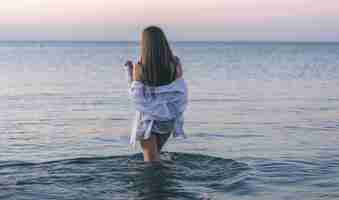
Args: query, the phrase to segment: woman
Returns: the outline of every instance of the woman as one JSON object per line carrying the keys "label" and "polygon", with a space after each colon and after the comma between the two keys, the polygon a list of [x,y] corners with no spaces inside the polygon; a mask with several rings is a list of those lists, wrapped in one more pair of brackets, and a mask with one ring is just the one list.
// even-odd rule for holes
{"label": "woman", "polygon": [[163,146],[166,142],[171,134],[175,137],[181,136],[185,137],[183,129],[183,114],[187,104],[187,89],[186,84],[183,78],[183,73],[179,58],[173,55],[165,35],[159,27],[152,26],[145,29],[142,34],[141,45],[141,56],[139,61],[135,65],[130,61],[126,61],[127,70],[129,78],[129,92],[136,109],[136,113],[135,122],[132,130],[131,139],[131,144],[135,144],[136,140],[140,141],[145,161],[160,161],[160,152]]}

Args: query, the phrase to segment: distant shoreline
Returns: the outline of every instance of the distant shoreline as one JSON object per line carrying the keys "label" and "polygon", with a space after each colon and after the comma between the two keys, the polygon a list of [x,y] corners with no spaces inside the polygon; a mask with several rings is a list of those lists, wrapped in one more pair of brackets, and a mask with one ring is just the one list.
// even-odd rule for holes
{"label": "distant shoreline", "polygon": [[[339,44],[339,41],[272,41],[267,40],[265,41],[246,40],[220,41],[213,41],[205,40],[196,41],[192,40],[188,40],[186,41],[169,41],[172,43],[209,43],[213,44],[213,43],[234,44],[286,44]],[[117,41],[111,40],[0,40],[0,43],[133,43],[138,44],[139,42],[140,41],[126,40]]]}

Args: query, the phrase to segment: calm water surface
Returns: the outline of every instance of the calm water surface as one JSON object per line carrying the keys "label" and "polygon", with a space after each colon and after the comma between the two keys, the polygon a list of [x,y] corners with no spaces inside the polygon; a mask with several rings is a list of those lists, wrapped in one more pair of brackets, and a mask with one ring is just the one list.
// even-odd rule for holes
{"label": "calm water surface", "polygon": [[128,145],[130,128],[133,115],[133,108],[127,96],[127,85],[122,65],[127,58],[136,60],[139,52],[138,44],[123,42],[0,42],[0,199],[83,199],[259,199],[289,199],[326,200],[339,199],[339,44],[333,43],[222,43],[188,42],[172,43],[173,50],[182,60],[186,79],[189,85],[189,107],[185,115],[185,129],[189,139],[171,139],[165,148],[162,157],[164,161],[158,165],[143,164],[139,148],[133,149]]}

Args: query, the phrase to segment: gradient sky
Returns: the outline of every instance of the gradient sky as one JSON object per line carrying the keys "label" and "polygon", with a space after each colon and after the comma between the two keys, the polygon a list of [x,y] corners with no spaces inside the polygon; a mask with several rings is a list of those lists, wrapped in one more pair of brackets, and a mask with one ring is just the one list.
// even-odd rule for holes
{"label": "gradient sky", "polygon": [[171,40],[268,40],[291,41],[339,41],[339,0],[206,0],[92,0],[2,0],[0,6],[0,40],[139,40],[140,31],[146,26],[154,24],[162,27],[166,32]]}

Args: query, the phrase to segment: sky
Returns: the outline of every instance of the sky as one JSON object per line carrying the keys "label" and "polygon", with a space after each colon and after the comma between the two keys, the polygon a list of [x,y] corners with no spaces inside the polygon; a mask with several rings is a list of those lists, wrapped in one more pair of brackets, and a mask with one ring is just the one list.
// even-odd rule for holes
{"label": "sky", "polygon": [[177,41],[234,41],[238,40],[257,41],[339,41],[339,0],[211,0],[96,0],[2,0],[0,4],[0,40],[108,40],[112,41],[127,40],[139,40],[142,29],[150,25],[157,25],[163,28],[170,40]]}

